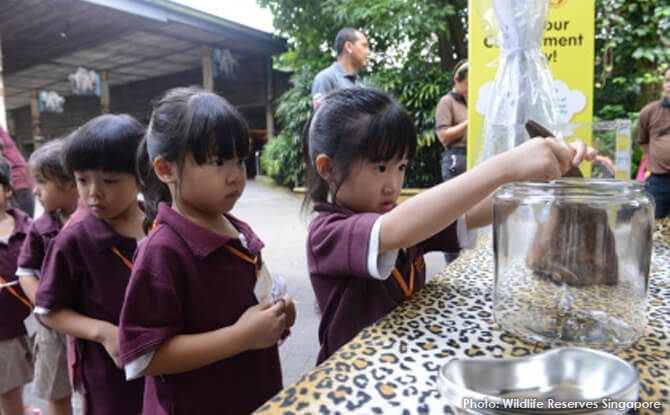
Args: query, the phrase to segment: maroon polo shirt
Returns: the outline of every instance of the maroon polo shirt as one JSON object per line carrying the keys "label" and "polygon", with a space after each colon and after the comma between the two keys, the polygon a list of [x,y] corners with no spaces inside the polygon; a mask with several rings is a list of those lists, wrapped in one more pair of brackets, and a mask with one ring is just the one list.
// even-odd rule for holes
{"label": "maroon polo shirt", "polygon": [[[124,365],[158,348],[168,339],[176,335],[202,333],[233,325],[246,310],[257,303],[253,291],[256,280],[256,267],[228,251],[224,246],[229,245],[252,258],[259,256],[263,244],[247,224],[230,215],[225,215],[247,240],[248,248],[243,247],[239,239],[220,235],[189,221],[174,211],[164,202],[158,208],[157,225],[138,250],[121,317],[120,344],[120,358]],[[247,351],[199,369],[173,375],[145,376],[144,414],[248,414],[276,394],[282,387],[281,373],[277,345],[266,349]]]}
{"label": "maroon polo shirt", "polygon": [[[15,274],[17,267],[17,260],[20,249],[25,239],[32,221],[30,217],[20,210],[10,208],[5,212],[14,217],[15,222],[14,229],[9,239],[8,245],[0,244],[0,276],[7,282],[11,282],[17,280]],[[8,340],[26,334],[26,330],[23,321],[30,313],[30,308],[22,302],[7,288],[0,289],[0,314],[0,340]],[[13,290],[24,299],[28,299],[27,298],[18,284],[12,286]]]}
{"label": "maroon polo shirt", "polygon": [[32,223],[27,234],[25,242],[22,247],[18,259],[18,267],[36,270],[40,270],[45,256],[46,248],[62,228],[62,224],[59,219],[60,215],[59,211],[45,212],[37,219]]}
{"label": "maroon polo shirt", "polygon": [[[307,258],[310,278],[322,315],[318,334],[321,347],[317,362],[321,363],[362,330],[384,316],[407,297],[393,274],[385,280],[374,279],[368,272],[367,264],[369,239],[374,224],[380,215],[376,213],[355,213],[347,209],[324,203],[316,203],[314,208],[318,214],[309,225],[307,243]],[[432,251],[459,251],[459,246],[455,223],[429,239],[415,246],[400,251],[395,265],[409,288],[410,268],[414,267],[414,293],[425,285],[425,265],[422,254]]]}
{"label": "maroon polo shirt", "polygon": [[[36,306],[51,310],[68,307],[84,315],[118,325],[125,291],[130,275],[130,270],[118,256],[110,249],[115,246],[125,258],[132,259],[137,240],[119,235],[107,224],[88,212],[83,219],[64,228],[48,247],[36,295]],[[77,364],[75,370],[75,381],[86,389],[85,402],[88,414],[137,414],[141,412],[143,385],[142,379],[126,382],[123,370],[118,368],[100,343],[76,338],[75,347]]]}

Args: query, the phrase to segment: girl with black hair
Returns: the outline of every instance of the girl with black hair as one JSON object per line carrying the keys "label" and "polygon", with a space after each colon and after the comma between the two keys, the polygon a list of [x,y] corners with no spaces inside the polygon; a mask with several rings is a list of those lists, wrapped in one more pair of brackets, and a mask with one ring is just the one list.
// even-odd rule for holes
{"label": "girl with black hair", "polygon": [[415,151],[417,137],[411,120],[392,98],[382,91],[373,89],[344,89],[329,94],[307,123],[303,135],[303,153],[307,169],[308,196],[305,200],[305,206],[311,201],[317,214],[308,228],[307,255],[310,276],[322,316],[319,331],[320,351],[317,362],[322,362],[360,331],[386,314],[425,285],[424,253],[431,251],[455,251],[472,245],[471,229],[489,224],[492,219],[492,192],[503,183],[519,180],[556,178],[586,157],[592,159],[595,154],[591,148],[587,153],[584,143],[574,146],[556,138],[534,139],[517,148],[493,158],[458,177],[427,190],[397,206],[396,201],[403,185],[406,168]]}
{"label": "girl with black hair", "polygon": [[[55,139],[44,144],[33,152],[28,161],[28,170],[35,183],[33,192],[44,209],[44,213],[32,223],[22,248],[17,262],[18,268],[16,272],[22,288],[30,300],[34,302],[41,269],[47,248],[77,207],[79,198],[74,178],[66,171],[63,162],[63,139]],[[33,353],[35,369],[32,389],[35,396],[48,401],[48,413],[52,415],[68,415],[73,413],[70,400],[71,392],[67,366],[65,338],[56,331],[38,323],[34,342]]]}
{"label": "girl with black hair", "polygon": [[0,412],[5,415],[22,415],[24,410],[22,397],[23,385],[31,381],[33,370],[28,336],[23,321],[30,314],[31,306],[20,287],[15,274],[20,248],[23,243],[32,220],[21,210],[7,207],[7,203],[12,196],[11,166],[4,158],[0,157],[0,311],[0,370]]}
{"label": "girl with black hair", "polygon": [[224,99],[217,95],[193,88],[178,88],[169,91],[156,103],[138,161],[138,170],[142,172],[147,216],[146,228],[153,228],[137,254],[121,317],[120,334],[120,358],[128,378],[145,375],[145,392],[143,412],[149,414],[184,414],[189,413],[248,414],[279,391],[282,384],[277,342],[295,320],[295,307],[288,295],[272,305],[268,299],[255,298],[254,289],[262,265],[261,250],[263,243],[247,224],[229,213],[242,193],[246,183],[245,159],[249,150],[247,126],[240,114]]}
{"label": "girl with black hair", "polygon": [[145,216],[137,199],[140,188],[135,169],[136,151],[144,133],[142,126],[129,115],[103,115],[90,120],[71,135],[64,145],[65,169],[74,177],[79,196],[89,210],[82,219],[63,228],[47,249],[36,295],[36,312],[44,324],[76,338],[75,349],[74,385],[82,394],[85,414],[137,414],[142,411],[143,380],[126,382],[123,372],[118,366],[118,326],[124,295],[130,276],[131,262],[139,241],[145,236],[142,225]]}

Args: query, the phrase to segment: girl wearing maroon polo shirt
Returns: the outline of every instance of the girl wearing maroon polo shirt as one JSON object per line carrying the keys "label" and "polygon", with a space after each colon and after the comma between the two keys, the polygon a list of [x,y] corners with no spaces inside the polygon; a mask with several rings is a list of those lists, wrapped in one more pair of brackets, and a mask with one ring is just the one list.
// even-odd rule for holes
{"label": "girl wearing maroon polo shirt", "polygon": [[592,159],[596,153],[581,144],[572,146],[557,138],[533,139],[515,149],[492,158],[463,174],[425,191],[397,206],[396,201],[403,185],[406,168],[415,151],[417,139],[413,123],[395,101],[382,91],[373,89],[345,89],[330,94],[315,111],[304,129],[303,152],[307,169],[308,196],[304,203],[313,202],[317,215],[308,228],[307,256],[311,282],[322,314],[319,330],[321,349],[317,362],[323,361],[360,331],[386,314],[402,301],[423,287],[425,280],[423,253],[434,250],[457,251],[471,244],[468,230],[489,224],[492,219],[491,195],[496,188],[509,181],[556,178],[586,157]]}
{"label": "girl wearing maroon polo shirt", "polygon": [[82,392],[85,414],[137,414],[141,412],[143,387],[142,380],[127,382],[122,371],[118,366],[118,324],[125,291],[130,275],[131,261],[139,240],[145,237],[142,225],[145,216],[137,200],[139,186],[135,171],[136,150],[144,132],[142,126],[129,115],[102,115],[87,122],[70,136],[64,146],[65,166],[67,171],[74,176],[79,196],[89,210],[81,220],[63,228],[47,249],[36,295],[36,311],[43,323],[63,333],[76,337],[75,348],[74,387]]}
{"label": "girl wearing maroon polo shirt", "polygon": [[29,227],[32,221],[26,214],[17,209],[6,209],[7,200],[12,197],[11,174],[11,168],[9,164],[4,158],[0,157],[0,311],[0,379],[0,412],[5,415],[23,415],[22,393],[24,384],[31,381],[33,370],[28,337],[23,321],[29,314],[31,305],[18,284],[15,274],[20,247],[25,239]]}
{"label": "girl wearing maroon polo shirt", "polygon": [[178,88],[169,91],[156,102],[146,136],[143,156],[138,159],[138,170],[143,171],[147,220],[145,227],[154,227],[137,253],[121,316],[120,335],[120,358],[129,379],[146,374],[143,412],[149,414],[248,414],[277,393],[282,386],[277,340],[295,320],[295,307],[288,296],[271,305],[267,299],[256,299],[254,289],[262,261],[260,253],[263,244],[247,224],[229,213],[240,196],[246,184],[245,159],[248,152],[248,133],[246,124],[238,112],[224,99],[214,94],[191,88]]}
{"label": "girl wearing maroon polo shirt", "polygon": [[[30,300],[34,302],[41,268],[47,247],[77,207],[79,197],[73,177],[65,170],[62,159],[63,140],[57,139],[44,144],[32,153],[28,162],[28,169],[36,184],[34,191],[45,211],[31,226],[18,258],[18,268],[16,274],[19,278],[21,286]],[[65,338],[53,329],[38,324],[33,353],[35,372],[32,388],[35,396],[48,401],[48,414],[53,415],[68,415],[72,413],[70,398],[71,392],[67,366]]]}

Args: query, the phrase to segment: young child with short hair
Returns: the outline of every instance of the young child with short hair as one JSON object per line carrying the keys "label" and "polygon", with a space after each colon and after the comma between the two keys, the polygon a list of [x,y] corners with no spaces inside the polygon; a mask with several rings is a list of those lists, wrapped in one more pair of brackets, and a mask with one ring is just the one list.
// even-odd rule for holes
{"label": "young child with short hair", "polygon": [[261,249],[264,245],[249,225],[229,213],[243,192],[246,182],[245,159],[249,151],[247,126],[240,114],[224,99],[215,94],[192,88],[177,88],[169,91],[155,104],[138,169],[143,171],[147,220],[146,227],[154,227],[138,251],[121,316],[120,333],[120,359],[129,378],[145,375],[145,391],[143,413],[155,415],[166,414],[248,414],[279,391],[282,383],[277,341],[295,319],[295,306],[287,295],[273,304],[266,298],[256,298],[254,290],[262,264]]}
{"label": "young child with short hair", "polygon": [[454,252],[471,245],[471,229],[489,224],[492,220],[492,193],[501,185],[510,181],[557,178],[587,155],[591,160],[596,152],[588,151],[583,143],[571,145],[558,138],[533,139],[514,149],[494,157],[457,177],[427,190],[397,206],[396,202],[403,184],[406,168],[416,149],[417,139],[413,123],[403,109],[383,91],[367,88],[339,90],[328,95],[304,128],[303,151],[308,175],[306,204],[311,201],[317,214],[308,227],[307,255],[310,278],[322,315],[319,331],[320,351],[317,362],[322,362],[363,329],[385,315],[401,302],[425,285],[424,253],[437,250]]}
{"label": "young child with short hair", "polygon": [[130,276],[131,262],[139,241],[145,236],[141,225],[145,217],[137,198],[140,188],[135,169],[136,151],[144,133],[142,126],[129,115],[102,115],[91,120],[78,129],[64,144],[65,169],[74,176],[79,196],[89,210],[81,220],[64,227],[48,248],[36,295],[36,311],[43,323],[61,332],[77,338],[75,342],[75,354],[74,387],[82,393],[84,413],[93,415],[136,414],[141,413],[143,388],[142,380],[126,382],[123,372],[118,365],[118,326],[124,295]]}
{"label": "young child with short hair", "polygon": [[23,385],[31,381],[33,374],[33,369],[29,341],[24,323],[24,319],[30,314],[31,304],[25,297],[15,275],[20,248],[24,241],[29,228],[32,221],[28,215],[18,209],[8,207],[7,204],[12,196],[11,166],[4,158],[0,157],[0,307],[1,311],[0,326],[0,411],[4,415],[23,415]]}
{"label": "young child with short hair", "polygon": [[[32,223],[18,259],[18,268],[16,274],[19,278],[20,284],[30,301],[34,302],[41,270],[47,248],[77,207],[78,195],[74,179],[65,169],[63,163],[63,139],[56,139],[46,143],[33,152],[28,161],[28,170],[36,184],[33,191],[44,209],[44,213]],[[37,397],[48,401],[48,414],[53,415],[67,415],[72,413],[70,398],[71,392],[68,374],[65,341],[65,337],[56,331],[38,323],[33,348],[33,359],[35,367],[33,386],[33,394]]]}

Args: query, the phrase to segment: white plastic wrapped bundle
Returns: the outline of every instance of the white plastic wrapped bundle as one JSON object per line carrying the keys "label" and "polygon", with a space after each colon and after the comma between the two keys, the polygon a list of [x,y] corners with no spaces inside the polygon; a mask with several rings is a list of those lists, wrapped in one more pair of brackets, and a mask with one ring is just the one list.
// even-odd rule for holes
{"label": "white plastic wrapped bundle", "polygon": [[69,75],[68,78],[72,87],[72,92],[76,95],[100,95],[99,87],[100,83],[99,75],[94,71],[79,67],[75,73]]}
{"label": "white plastic wrapped bundle", "polygon": [[557,109],[555,105],[553,80],[546,57],[540,47],[550,5],[550,0],[479,0],[478,4],[483,27],[487,35],[496,39],[501,51],[496,77],[487,104],[483,130],[480,134],[479,140],[485,141],[477,147],[482,149],[479,162],[512,148],[524,142],[527,138],[524,125],[527,120],[531,119],[545,126],[555,126],[557,122]]}
{"label": "white plastic wrapped bundle", "polygon": [[57,93],[58,92],[52,91],[41,91],[39,94],[40,107],[40,111],[50,113],[63,113],[63,105],[66,100]]}

